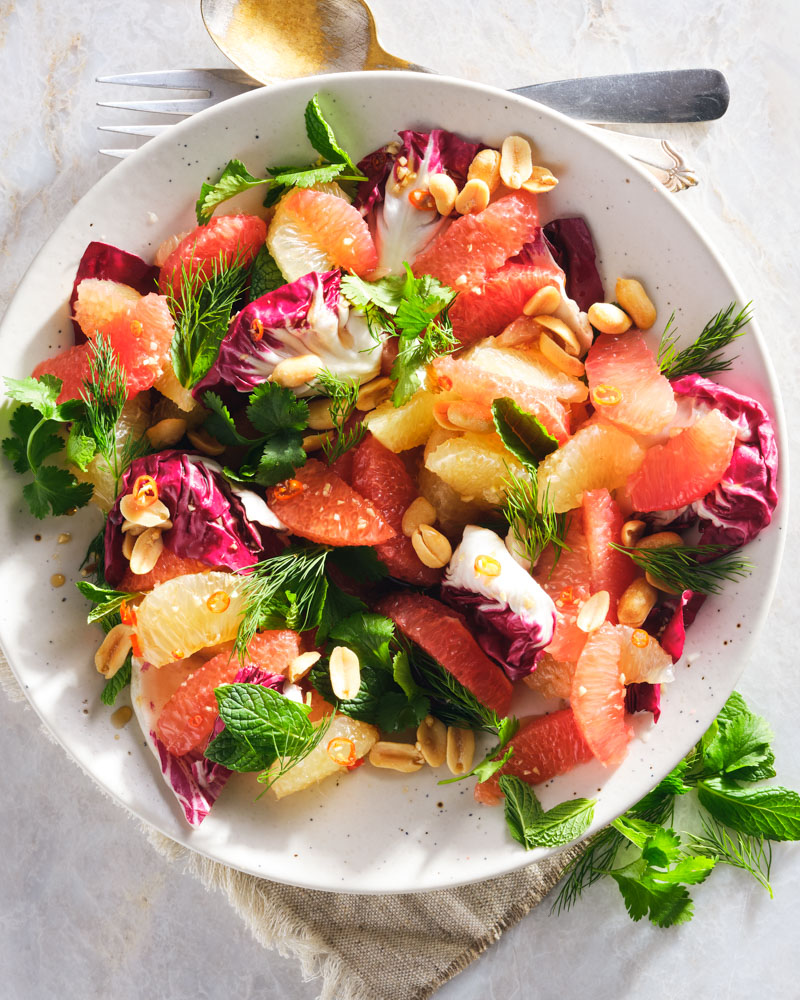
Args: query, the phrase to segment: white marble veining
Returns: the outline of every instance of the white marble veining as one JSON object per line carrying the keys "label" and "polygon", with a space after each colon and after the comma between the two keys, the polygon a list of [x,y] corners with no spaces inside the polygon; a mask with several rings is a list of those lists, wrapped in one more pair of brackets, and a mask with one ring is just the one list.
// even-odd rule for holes
{"label": "white marble veining", "polygon": [[[781,380],[789,427],[800,419],[793,296],[800,285],[796,249],[800,226],[792,187],[800,148],[796,123],[800,12],[793,0],[707,0],[658,3],[653,0],[496,0],[493,4],[452,0],[374,0],[373,6],[387,50],[445,72],[508,87],[543,79],[616,71],[713,65],[727,73],[732,93],[730,111],[720,123],[647,130],[671,138],[702,177],[700,187],[677,196],[723,253],[738,281],[753,298]],[[228,904],[161,859],[127,818],[41,733],[35,716],[0,696],[0,751],[3,761],[0,876],[0,994],[12,1000],[161,997],[171,1000],[220,996],[309,1000],[318,989],[300,981],[296,965],[253,942]],[[0,72],[5,100],[0,115],[0,300],[4,305],[39,247],[77,199],[112,165],[95,148],[116,142],[95,132],[95,123],[142,121],[131,114],[95,108],[95,101],[116,99],[115,89],[94,84],[94,76],[126,71],[225,63],[201,26],[197,0],[92,1],[7,0],[0,7]],[[695,892],[696,916],[692,924],[667,931],[630,923],[614,886],[597,886],[571,914],[557,918],[540,906],[437,996],[463,999],[591,996],[596,1000],[793,998],[800,995],[796,919],[800,882],[800,846],[777,846],[773,866],[774,902],[739,871],[718,870]],[[775,728],[779,776],[800,789],[800,732],[797,727],[795,566],[800,552],[797,528],[792,526],[777,596],[756,657],[739,688]]]}

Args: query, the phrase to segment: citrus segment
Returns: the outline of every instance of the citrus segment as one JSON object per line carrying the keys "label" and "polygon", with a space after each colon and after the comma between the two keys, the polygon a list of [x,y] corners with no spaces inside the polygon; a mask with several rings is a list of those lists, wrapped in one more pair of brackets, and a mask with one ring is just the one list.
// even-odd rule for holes
{"label": "citrus segment", "polygon": [[247,215],[215,216],[207,224],[199,226],[189,233],[166,258],[159,276],[159,289],[164,295],[171,291],[178,297],[184,273],[194,286],[206,280],[221,267],[226,268],[235,263],[249,264],[265,241],[267,230],[266,223],[256,216]]}
{"label": "citrus segment", "polygon": [[564,661],[555,659],[550,653],[544,652],[537,661],[535,671],[523,678],[526,685],[547,698],[560,698],[568,700],[570,696],[572,679],[576,665],[576,661]]}
{"label": "citrus segment", "polygon": [[433,364],[433,370],[440,386],[447,390],[451,389],[463,398],[490,405],[494,399],[505,397],[512,398],[523,409],[535,415],[549,432],[562,444],[569,438],[567,411],[554,392],[543,388],[535,388],[521,378],[485,370],[475,361],[457,359],[449,356],[437,358]]}
{"label": "citrus segment", "polygon": [[127,592],[148,592],[160,584],[180,576],[209,572],[211,567],[199,560],[177,555],[165,544],[161,554],[153,569],[145,574],[134,574],[128,567],[119,584],[119,590]]}
{"label": "citrus segment", "polygon": [[625,675],[625,684],[647,682],[652,684],[670,682],[674,678],[672,657],[661,646],[657,639],[640,629],[634,629],[628,626],[618,625],[616,631],[621,653],[619,665],[621,673]]}
{"label": "citrus segment", "polygon": [[505,495],[505,484],[510,470],[518,475],[522,473],[522,466],[505,448],[497,434],[481,434],[469,432],[446,440],[431,452],[425,460],[425,467],[453,489],[460,498],[467,502],[474,500],[494,506],[501,505]]}
{"label": "citrus segment", "polygon": [[606,488],[587,491],[583,494],[583,524],[587,542],[591,576],[591,592],[608,591],[610,599],[608,620],[612,625],[617,623],[617,604],[621,595],[637,575],[636,566],[626,554],[612,548],[610,544],[621,544],[621,530],[624,520],[619,507]]}
{"label": "citrus segment", "polygon": [[483,704],[504,717],[508,713],[512,692],[511,683],[501,669],[487,657],[470,633],[461,616],[434,599],[412,592],[403,592],[384,597],[376,606],[376,611],[392,619],[403,634],[419,646],[449,672]]}
{"label": "citrus segment", "polygon": [[393,452],[401,452],[425,443],[436,425],[433,415],[433,407],[437,396],[420,388],[402,407],[395,407],[391,399],[382,403],[366,417],[365,421],[373,435],[387,448]]}
{"label": "citrus segment", "polygon": [[500,345],[497,338],[490,338],[477,345],[463,355],[464,359],[476,364],[483,370],[499,376],[516,379],[525,383],[535,390],[546,392],[567,403],[584,402],[588,396],[588,390],[585,384],[578,379],[565,374],[552,365],[537,348],[511,348]]}
{"label": "citrus segment", "polygon": [[194,672],[183,682],[164,707],[158,719],[157,727],[158,734],[170,753],[181,756],[196,748],[203,747],[210,736],[219,713],[214,691],[216,687],[233,682],[240,667],[239,660],[233,652],[223,652],[214,657]]}
{"label": "citrus segment", "polygon": [[605,766],[617,766],[627,754],[627,745],[633,734],[625,718],[625,689],[620,668],[620,644],[613,626],[606,624],[588,636],[574,673],[570,700],[577,725],[595,757]]}
{"label": "citrus segment", "polygon": [[62,385],[57,401],[61,403],[69,399],[80,399],[84,381],[90,377],[90,352],[88,343],[82,343],[66,349],[53,357],[39,363],[33,370],[33,377],[38,378],[45,374],[50,374],[61,379]]}
{"label": "citrus segment", "polygon": [[670,383],[661,372],[658,363],[639,332],[632,331],[619,336],[600,335],[596,338],[585,360],[585,364],[591,398],[604,417],[624,430],[643,435],[655,434],[664,428],[675,415],[677,407]]}
{"label": "citrus segment", "polygon": [[426,467],[419,469],[418,479],[419,487],[422,494],[436,509],[437,517],[436,526],[447,535],[458,535],[467,524],[480,522],[492,506],[476,499],[467,502],[446,482]]}
{"label": "citrus segment", "polygon": [[549,488],[551,502],[556,512],[568,511],[580,504],[582,496],[586,491],[601,488],[612,490],[621,487],[640,466],[645,453],[643,448],[629,435],[609,424],[597,422],[582,426],[563,446],[546,457],[539,465],[539,485],[540,493]]}
{"label": "citrus segment", "polygon": [[481,212],[457,218],[449,227],[441,231],[412,264],[415,275],[430,274],[455,290],[466,289],[482,282],[491,273],[504,265],[507,260],[519,252],[536,234],[538,219],[536,196],[523,191],[515,191],[498,199]]}
{"label": "citrus segment", "polygon": [[[75,466],[70,469],[79,481],[92,483],[94,491],[91,501],[107,514],[116,501],[118,484],[114,470],[101,455],[96,455],[84,472]],[[150,402],[148,393],[140,393],[128,400],[124,405],[114,430],[118,454],[124,454],[123,448],[128,439],[135,441],[143,438],[150,421]]]}
{"label": "citrus segment", "polygon": [[420,494],[402,459],[369,434],[354,451],[351,485],[365,498],[372,501],[384,519],[395,531],[395,538],[376,546],[376,554],[394,577],[422,587],[432,586],[440,580],[442,571],[425,566],[418,557],[410,539],[402,531],[402,515]]}
{"label": "citrus segment", "polygon": [[268,503],[291,533],[315,542],[337,546],[359,545],[377,545],[393,538],[396,533],[376,509],[375,505],[351,488],[336,472],[314,459],[309,459],[304,467],[296,471],[295,478],[270,489],[268,493]]}
{"label": "citrus segment", "polygon": [[581,734],[571,709],[567,708],[547,715],[535,717],[525,722],[508,744],[515,751],[499,771],[489,779],[476,785],[474,794],[477,801],[489,805],[497,804],[504,797],[499,787],[498,777],[503,774],[513,775],[532,785],[540,784],[567,772],[579,764],[587,762],[592,759],[592,752]]}
{"label": "citrus segment", "polygon": [[271,787],[272,792],[279,799],[304,789],[334,774],[342,774],[348,771],[347,765],[337,762],[334,755],[328,752],[329,745],[335,740],[346,740],[352,743],[355,760],[363,759],[380,736],[375,726],[341,715],[337,715],[321,739],[320,743],[303,759],[283,775],[275,780]]}
{"label": "citrus segment", "polygon": [[586,634],[577,627],[576,621],[581,605],[590,595],[590,567],[587,542],[583,529],[583,518],[580,510],[570,512],[565,542],[567,546],[556,560],[556,553],[552,545],[545,550],[533,570],[533,576],[553,600],[556,608],[556,624],[553,639],[544,651],[556,660],[576,662],[586,641]]}
{"label": "citrus segment", "polygon": [[715,487],[730,464],[736,437],[736,428],[721,412],[712,410],[699,419],[695,424],[679,432],[662,445],[657,445],[649,449],[640,468],[629,480],[628,489],[633,507],[640,511],[666,510],[676,508],[700,499]]}
{"label": "citrus segment", "polygon": [[[200,649],[234,639],[244,611],[244,600],[242,592],[242,578],[238,574],[212,572],[179,576],[157,586],[142,600],[137,609],[134,649],[140,648],[142,658],[157,667],[188,656]],[[224,610],[212,611],[207,603],[217,592],[223,592],[231,599]]]}
{"label": "citrus segment", "polygon": [[336,195],[312,190],[295,188],[280,200],[269,227],[267,242],[269,250],[287,281],[291,282],[313,271],[325,272],[337,266],[362,276],[373,270],[378,263],[378,254],[368,227],[358,210]]}

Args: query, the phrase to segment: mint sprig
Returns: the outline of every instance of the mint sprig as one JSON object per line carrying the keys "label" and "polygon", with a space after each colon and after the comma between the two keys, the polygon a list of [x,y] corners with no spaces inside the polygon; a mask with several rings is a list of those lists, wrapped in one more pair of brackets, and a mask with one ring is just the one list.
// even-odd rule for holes
{"label": "mint sprig", "polygon": [[505,797],[505,818],[511,836],[528,850],[540,847],[554,847],[568,843],[578,838],[588,827],[593,819],[596,800],[577,798],[560,803],[548,811],[544,810],[530,785],[516,776],[502,775],[499,779],[499,786]]}

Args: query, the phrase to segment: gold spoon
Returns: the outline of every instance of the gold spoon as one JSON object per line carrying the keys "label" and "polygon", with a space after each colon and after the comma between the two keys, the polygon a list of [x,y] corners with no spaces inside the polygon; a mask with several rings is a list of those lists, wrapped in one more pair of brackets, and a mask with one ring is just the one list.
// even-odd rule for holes
{"label": "gold spoon", "polygon": [[379,43],[374,18],[365,0],[224,0],[201,0],[201,11],[207,30],[216,44],[227,57],[252,77],[264,84],[277,80],[343,71],[397,69],[427,72],[431,71],[387,53]]}

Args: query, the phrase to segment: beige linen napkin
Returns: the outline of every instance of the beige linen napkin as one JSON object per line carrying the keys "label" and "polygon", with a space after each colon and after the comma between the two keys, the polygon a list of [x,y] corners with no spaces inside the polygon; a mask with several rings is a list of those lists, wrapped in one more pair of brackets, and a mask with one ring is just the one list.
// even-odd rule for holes
{"label": "beige linen napkin", "polygon": [[[319,1000],[423,1000],[463,969],[545,897],[558,880],[565,865],[583,849],[579,846],[513,873],[480,883],[423,893],[370,896],[312,891],[272,882],[240,872],[196,854],[142,823],[143,830],[159,853],[189,871],[209,889],[222,890],[260,944],[299,961],[304,980],[322,978]],[[26,701],[7,663],[0,657],[0,682],[12,701]]]}

